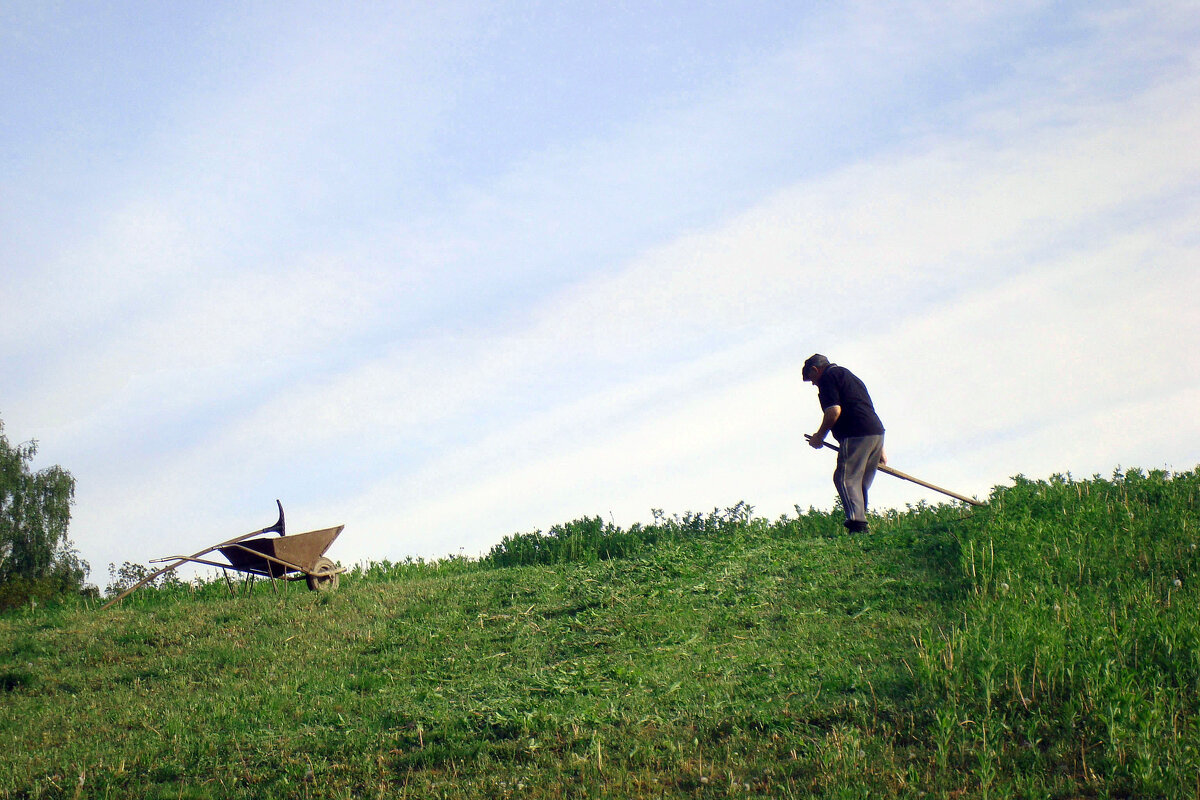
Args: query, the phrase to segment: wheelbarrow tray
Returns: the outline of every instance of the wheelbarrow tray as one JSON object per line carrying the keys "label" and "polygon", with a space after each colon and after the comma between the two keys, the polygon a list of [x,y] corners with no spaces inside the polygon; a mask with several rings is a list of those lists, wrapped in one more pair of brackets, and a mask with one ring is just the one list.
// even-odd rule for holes
{"label": "wheelbarrow tray", "polygon": [[298,572],[308,574],[316,572],[316,564],[341,532],[345,526],[329,528],[279,537],[266,536],[247,540],[217,548],[229,561],[233,569],[244,572],[279,579],[289,573]]}

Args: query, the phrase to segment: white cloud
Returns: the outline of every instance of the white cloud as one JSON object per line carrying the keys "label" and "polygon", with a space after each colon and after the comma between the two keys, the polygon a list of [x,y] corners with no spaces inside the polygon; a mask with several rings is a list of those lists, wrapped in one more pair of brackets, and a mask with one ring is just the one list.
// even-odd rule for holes
{"label": "white cloud", "polygon": [[953,296],[1039,268],[1047,254],[1107,239],[1122,216],[1141,215],[1192,187],[1200,177],[1200,154],[1183,142],[1200,139],[1200,116],[1185,103],[1200,87],[1190,80],[1152,93],[1135,104],[1109,104],[1096,119],[1070,126],[1011,134],[998,147],[991,141],[948,139],[926,141],[922,150],[872,160],[790,188],[712,230],[685,235],[638,258],[616,272],[578,283],[540,309],[535,337],[570,343],[571,352],[596,354],[615,361],[636,361],[648,340],[660,348],[686,345],[716,330],[727,336],[741,329],[783,328],[788,333],[834,329],[846,316],[870,327],[904,317],[939,296]]}
{"label": "white cloud", "polygon": [[[1200,129],[1193,55],[1166,23],[1111,20],[1022,47],[1009,43],[1037,27],[1038,3],[1016,10],[922,5],[880,20],[874,5],[817,17],[809,37],[784,52],[741,61],[716,84],[643,102],[592,137],[506,154],[483,175],[457,174],[443,186],[421,167],[471,75],[455,74],[453,57],[429,54],[448,21],[414,25],[409,42],[435,31],[412,55],[388,43],[403,13],[357,49],[349,23],[327,38],[309,26],[266,53],[243,79],[173,109],[137,178],[110,194],[111,213],[70,233],[39,275],[17,277],[1,297],[0,350],[25,368],[4,419],[34,424],[40,439],[61,438],[81,485],[75,537],[102,563],[189,550],[271,522],[271,498],[282,496],[294,527],[349,524],[340,551],[346,559],[485,550],[501,536],[591,513],[644,521],[652,506],[678,512],[747,500],[769,515],[832,501],[830,455],[806,449],[801,435],[816,425],[816,400],[794,371],[801,358],[818,349],[865,376],[885,417],[895,466],[971,495],[1018,472],[1103,469],[1105,460],[1177,459],[1196,449],[1189,415],[1200,368],[1186,345],[1200,334],[1186,303],[1199,289],[1195,238]],[[900,504],[928,493],[881,477],[875,503]],[[938,101],[956,69],[980,72],[977,90]],[[1125,430],[1151,409],[1179,436]],[[1121,36],[1158,49],[1111,50]],[[942,33],[945,10],[956,13],[954,34]],[[376,89],[389,109],[362,106]]]}
{"label": "white cloud", "polygon": [[[1156,99],[1158,116],[1126,122],[1113,108],[1102,122],[1010,141],[1001,152],[956,142],[894,162],[874,163],[791,189],[714,232],[695,234],[633,262],[624,271],[575,286],[540,310],[527,340],[544,344],[522,351],[527,363],[553,363],[554,353],[629,365],[626,387],[662,383],[640,370],[665,350],[684,354],[712,328],[736,342],[740,327],[757,331],[756,338],[712,374],[721,384],[704,386],[668,373],[688,401],[589,427],[595,408],[611,407],[608,397],[582,406],[575,425],[552,424],[541,415],[483,449],[490,472],[457,457],[430,476],[384,482],[363,505],[378,527],[408,528],[424,552],[436,551],[446,536],[474,548],[514,529],[605,509],[568,507],[604,497],[626,519],[644,518],[651,504],[679,509],[746,498],[773,513],[823,501],[828,466],[795,453],[815,407],[794,374],[801,334],[816,348],[819,329],[835,330],[858,286],[865,286],[861,314],[890,313],[894,317],[825,339],[870,380],[890,428],[894,463],[979,497],[1030,463],[1055,471],[1089,469],[1099,448],[1075,420],[1126,414],[1132,388],[1121,375],[1135,364],[1147,370],[1146,389],[1168,394],[1163,413],[1177,418],[1186,396],[1170,388],[1196,379],[1198,360],[1180,343],[1196,340],[1197,322],[1180,298],[1197,295],[1196,253],[1186,240],[1195,203],[1145,213],[1193,182],[1198,163],[1168,146],[1195,126],[1195,119],[1168,113],[1178,94]],[[929,492],[880,479],[876,502],[907,503]],[[845,276],[831,282],[806,248],[839,253]],[[1041,437],[1037,458],[1006,459],[1005,441],[1032,442],[1031,430]],[[1118,438],[1104,452],[1117,461],[1148,450],[1124,448]],[[1124,214],[1146,221],[1112,231],[1106,226]],[[533,431],[542,432],[539,449],[518,446]],[[1107,166],[1099,180],[1084,166],[1096,162]],[[387,498],[404,501],[391,512]]]}

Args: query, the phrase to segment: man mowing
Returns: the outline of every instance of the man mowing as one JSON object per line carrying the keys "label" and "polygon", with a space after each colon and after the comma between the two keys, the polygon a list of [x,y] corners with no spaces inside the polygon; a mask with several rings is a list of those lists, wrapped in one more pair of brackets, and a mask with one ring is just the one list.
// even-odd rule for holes
{"label": "man mowing", "polygon": [[810,447],[822,449],[827,434],[831,432],[840,445],[833,479],[846,516],[845,527],[852,533],[864,533],[869,530],[866,516],[868,491],[879,465],[887,463],[884,448],[884,428],[875,410],[867,389],[862,381],[847,369],[832,363],[824,355],[814,354],[804,362],[802,377],[805,382],[811,382],[818,390],[818,399],[823,412],[820,427],[809,439]]}

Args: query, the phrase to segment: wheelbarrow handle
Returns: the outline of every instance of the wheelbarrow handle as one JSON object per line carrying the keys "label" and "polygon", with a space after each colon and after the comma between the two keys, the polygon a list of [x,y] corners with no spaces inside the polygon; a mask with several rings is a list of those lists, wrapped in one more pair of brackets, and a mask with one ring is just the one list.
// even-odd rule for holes
{"label": "wheelbarrow handle", "polygon": [[169,572],[189,562],[197,562],[201,557],[222,547],[232,545],[255,536],[270,532],[278,532],[280,536],[284,536],[285,524],[284,515],[281,503],[277,498],[277,505],[279,509],[279,519],[273,526],[238,536],[216,545],[204,549],[190,556],[173,557],[160,560],[174,560],[171,564],[156,571],[126,589],[101,607],[102,611],[114,605],[137,589],[160,576]]}

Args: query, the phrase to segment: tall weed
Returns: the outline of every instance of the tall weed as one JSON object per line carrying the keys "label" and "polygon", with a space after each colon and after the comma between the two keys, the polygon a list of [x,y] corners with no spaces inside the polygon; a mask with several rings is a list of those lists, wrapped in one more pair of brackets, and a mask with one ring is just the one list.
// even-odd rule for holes
{"label": "tall weed", "polygon": [[957,623],[948,629],[930,628],[919,643],[921,684],[928,723],[936,733],[940,759],[962,767],[989,763],[1046,789],[1068,784],[1114,795],[1196,797],[1200,762],[1197,734],[1200,716],[1200,616],[1195,612],[1200,595],[1197,531],[1200,524],[1200,470],[1175,474],[1131,470],[1081,482],[1060,474],[1044,482],[1017,477],[1013,486],[994,489],[988,507],[964,523],[958,534],[960,578],[967,588]]}

